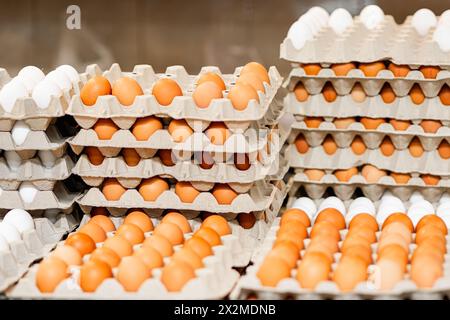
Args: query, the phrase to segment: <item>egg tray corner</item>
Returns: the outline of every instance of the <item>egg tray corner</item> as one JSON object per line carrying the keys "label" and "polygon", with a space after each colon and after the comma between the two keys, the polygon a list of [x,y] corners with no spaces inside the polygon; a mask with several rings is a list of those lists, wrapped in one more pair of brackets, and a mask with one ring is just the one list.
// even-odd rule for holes
{"label": "egg tray corner", "polygon": [[420,37],[411,25],[412,16],[408,16],[403,24],[397,25],[392,16],[385,15],[383,22],[373,30],[368,30],[361,21],[359,17],[354,17],[354,25],[346,30],[342,35],[338,35],[328,27],[320,31],[317,37],[311,41],[307,41],[303,48],[299,50],[295,48],[291,40],[286,37],[280,45],[280,57],[291,62],[302,63],[344,63],[353,61],[362,62],[369,62],[383,60],[390,60],[396,64],[407,65],[414,67],[424,65],[436,65],[447,68],[450,66],[450,52],[446,53],[441,50],[437,43],[432,41],[430,35],[426,37]]}

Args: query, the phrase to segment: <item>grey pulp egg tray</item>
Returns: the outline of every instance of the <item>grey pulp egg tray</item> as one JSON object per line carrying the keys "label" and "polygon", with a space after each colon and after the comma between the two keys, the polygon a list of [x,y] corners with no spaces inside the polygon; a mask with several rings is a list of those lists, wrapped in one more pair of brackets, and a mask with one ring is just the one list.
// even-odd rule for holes
{"label": "grey pulp egg tray", "polygon": [[382,60],[389,60],[397,64],[404,64],[414,67],[425,65],[440,66],[444,68],[450,68],[450,52],[443,52],[437,43],[432,41],[433,27],[424,38],[419,35],[411,24],[412,17],[408,16],[403,24],[397,25],[392,16],[385,15],[384,20],[372,30],[368,30],[361,21],[359,17],[354,17],[354,24],[339,36],[331,28],[326,27],[319,31],[315,38],[308,42],[299,50],[295,48],[291,40],[286,37],[280,46],[280,57],[291,62],[310,63],[344,63],[353,61],[362,62],[370,62]]}

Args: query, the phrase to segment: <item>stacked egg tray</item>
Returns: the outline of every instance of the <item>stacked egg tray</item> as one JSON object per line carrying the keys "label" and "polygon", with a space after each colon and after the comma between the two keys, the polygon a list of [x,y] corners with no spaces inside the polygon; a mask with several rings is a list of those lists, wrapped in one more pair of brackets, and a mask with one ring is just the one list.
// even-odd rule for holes
{"label": "stacked egg tray", "polygon": [[[85,73],[80,74],[81,86],[96,75],[102,75],[113,85],[121,76],[135,79],[142,88],[145,95],[136,97],[131,106],[123,106],[114,95],[99,96],[95,104],[91,106],[84,105],[79,93],[73,96],[66,114],[72,115],[81,128],[78,134],[69,141],[72,150],[80,156],[73,170],[90,188],[78,202],[82,210],[88,214],[93,208],[104,207],[114,216],[122,216],[131,208],[141,208],[154,217],[162,216],[166,209],[178,210],[188,217],[196,217],[202,212],[218,213],[234,220],[239,213],[251,213],[263,220],[266,227],[262,229],[257,222],[254,232],[247,230],[252,238],[262,240],[262,231],[267,230],[270,222],[277,214],[276,207],[280,207],[286,193],[286,187],[277,187],[289,167],[286,160],[279,156],[279,152],[290,132],[290,128],[279,126],[278,122],[284,113],[284,107],[278,90],[282,83],[282,79],[275,67],[270,67],[268,73],[270,84],[264,83],[265,93],[258,91],[259,101],[251,100],[244,110],[237,111],[227,97],[228,90],[223,91],[225,98],[212,100],[207,108],[198,108],[191,95],[199,78],[206,73],[216,73],[222,78],[228,89],[235,85],[242,68],[237,68],[233,74],[222,74],[217,67],[203,67],[198,75],[189,75],[182,66],[168,67],[165,73],[157,74],[150,65],[135,65],[133,72],[123,72],[118,64],[113,64],[109,70],[103,71],[96,65],[87,66]],[[175,97],[169,106],[160,105],[151,92],[152,86],[161,78],[168,78],[177,81],[184,95]],[[145,201],[137,189],[142,181],[153,177],[160,177],[167,180],[171,186],[154,201]],[[163,124],[163,128],[155,132],[145,141],[138,141],[130,130],[138,119],[152,116],[157,117]],[[167,124],[173,119],[184,120],[194,133],[183,142],[175,142],[168,130]],[[107,201],[101,190],[104,180],[113,177],[128,190],[116,201]],[[230,134],[223,145],[213,144],[204,132],[212,122],[223,122]],[[177,181],[189,181],[200,193],[192,203],[183,203],[173,189]],[[238,195],[229,205],[219,204],[210,191],[218,183],[227,183]],[[109,119],[119,128],[110,140],[100,140],[93,128],[99,119]],[[124,148],[134,148],[141,159],[136,166],[128,166],[121,152]],[[86,147],[96,147],[105,158],[101,164],[93,165],[86,153]],[[239,170],[234,163],[235,155],[246,154],[250,167],[246,170]],[[209,153],[214,161],[209,169],[200,168],[198,158],[204,153]],[[172,166],[164,164],[159,155],[159,150],[171,150]],[[250,253],[246,254],[236,266],[244,266],[248,264]],[[254,249],[247,246],[246,250]]]}
{"label": "stacked egg tray", "polygon": [[2,292],[15,283],[26,273],[30,265],[48,254],[67,233],[75,229],[78,223],[73,216],[62,213],[59,213],[50,217],[46,217],[34,218],[34,230],[25,231],[21,236],[21,239],[9,244],[9,251],[0,251],[0,292]]}
{"label": "stacked egg tray", "polygon": [[[229,297],[233,299],[246,299],[250,297],[258,299],[298,299],[302,300],[331,299],[415,299],[443,299],[448,298],[450,291],[450,274],[448,253],[444,255],[443,270],[443,275],[435,281],[431,288],[419,288],[410,277],[412,255],[417,247],[415,243],[415,232],[413,235],[413,239],[409,247],[408,264],[403,279],[398,282],[389,290],[382,290],[377,287],[377,267],[373,263],[367,266],[367,280],[358,284],[350,291],[341,291],[338,285],[329,278],[329,280],[319,282],[314,289],[302,288],[296,278],[297,273],[296,268],[292,269],[290,277],[281,279],[275,287],[262,285],[257,276],[257,272],[274,245],[281,218],[276,218],[272,226],[259,250],[255,251],[252,259],[253,263],[246,271],[245,275],[241,277],[238,284]],[[408,209],[408,214],[415,227],[421,218],[429,214],[437,214],[449,228],[450,224],[448,212],[449,205],[448,194],[433,204],[428,203],[427,206],[417,205],[424,199],[416,193],[410,200],[404,203],[405,207],[410,209],[416,203],[418,215],[411,215]],[[371,211],[359,205],[349,211],[352,199],[341,202],[347,211],[346,221],[348,226],[352,219],[362,212]],[[310,209],[309,202],[314,203],[308,198],[308,204],[297,206],[296,200],[299,201],[306,198],[290,197],[287,206],[300,209],[306,212]],[[376,231],[376,242],[371,245],[373,261],[377,261],[377,252],[381,231]],[[331,273],[335,271],[342,255],[339,250],[333,257],[334,261],[331,266]],[[387,211],[375,216],[380,228],[384,220],[391,216]],[[311,216],[311,227],[307,227],[308,237],[303,240],[306,249],[311,240],[309,236],[314,223]],[[349,229],[342,229],[340,233],[341,240],[338,245],[340,249]],[[446,250],[450,249],[450,237],[446,235]],[[434,207],[434,213],[423,209],[429,205]],[[318,206],[326,200],[322,198],[314,201]],[[297,264],[301,263],[305,250],[300,251],[300,259]],[[381,201],[373,202],[375,208],[379,209]],[[386,198],[393,196],[387,193]],[[393,209],[386,205],[387,210]]]}
{"label": "stacked egg tray", "polygon": [[344,63],[352,61],[370,62],[380,60],[390,60],[398,64],[405,64],[413,66],[428,65],[450,66],[450,53],[442,51],[437,43],[432,41],[431,30],[426,36],[422,37],[417,33],[411,23],[412,17],[408,16],[403,24],[398,25],[392,16],[385,15],[384,20],[377,27],[372,30],[367,29],[358,17],[354,17],[354,24],[339,36],[329,27],[322,28],[314,39],[307,41],[301,49],[296,49],[290,39],[286,38],[280,46],[280,56],[284,59],[295,63],[315,63],[319,61],[326,63]]}

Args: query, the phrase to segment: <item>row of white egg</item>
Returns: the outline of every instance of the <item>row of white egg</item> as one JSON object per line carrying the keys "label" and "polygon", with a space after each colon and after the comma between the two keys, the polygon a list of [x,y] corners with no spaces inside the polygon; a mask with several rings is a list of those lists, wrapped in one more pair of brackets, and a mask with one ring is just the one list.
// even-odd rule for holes
{"label": "row of white egg", "polygon": [[[299,18],[289,29],[287,36],[292,42],[296,49],[300,49],[305,45],[306,41],[312,40],[321,29],[328,26],[337,34],[342,34],[353,25],[353,17],[345,8],[339,8],[335,10],[329,15],[327,11],[321,7],[313,7]],[[415,12],[412,18],[411,23],[414,28],[420,36],[424,36],[428,34],[429,30],[434,27],[436,28],[433,34],[433,39],[440,47],[442,51],[446,52],[450,51],[450,9],[443,12],[440,16],[438,20],[433,12],[428,9],[423,8]],[[384,13],[382,9],[375,5],[367,5],[360,13],[359,17],[361,21],[367,29],[371,30],[377,27],[384,19]]]}
{"label": "row of white egg", "polygon": [[0,252],[7,251],[11,250],[9,244],[18,241],[22,240],[22,233],[35,229],[34,221],[30,214],[26,211],[21,209],[13,209],[8,212],[0,223]]}
{"label": "row of white egg", "polygon": [[342,200],[334,196],[324,199],[317,208],[314,201],[306,197],[301,197],[295,200],[291,208],[299,208],[306,213],[313,222],[318,213],[327,208],[334,208],[344,215],[348,224],[357,214],[363,213],[367,213],[375,217],[380,226],[393,213],[406,213],[415,226],[424,215],[435,214],[441,218],[450,228],[450,193],[444,194],[440,199],[436,209],[429,201],[425,200],[421,194],[417,192],[412,195],[409,201],[410,203],[408,210],[405,206],[404,202],[397,197],[393,196],[390,192],[385,192],[380,201],[377,210],[373,202],[369,199],[365,197],[361,197],[354,199],[346,209],[345,205]]}
{"label": "row of white egg", "polygon": [[6,112],[10,112],[18,99],[27,98],[31,96],[39,108],[44,109],[48,107],[52,96],[57,97],[61,97],[64,90],[68,90],[72,89],[73,85],[79,81],[79,74],[72,66],[66,65],[62,65],[45,75],[42,70],[34,66],[27,66],[21,69],[17,76],[2,87],[0,91],[0,104]]}

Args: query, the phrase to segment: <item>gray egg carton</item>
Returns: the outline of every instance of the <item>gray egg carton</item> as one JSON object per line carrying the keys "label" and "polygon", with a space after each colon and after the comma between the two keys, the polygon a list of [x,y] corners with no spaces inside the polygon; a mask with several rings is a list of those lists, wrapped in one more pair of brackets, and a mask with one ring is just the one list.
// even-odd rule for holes
{"label": "gray egg carton", "polygon": [[328,169],[332,170],[343,169],[347,169],[368,164],[374,165],[380,169],[387,170],[399,173],[412,173],[431,174],[446,177],[450,176],[450,161],[444,159],[440,157],[437,151],[432,151],[424,152],[422,156],[418,158],[412,156],[408,150],[395,151],[393,155],[389,157],[384,156],[379,149],[368,149],[361,155],[354,154],[351,148],[338,148],[336,152],[332,155],[328,155],[321,146],[317,147],[311,148],[304,154],[300,154],[294,144],[287,146],[285,157],[288,161],[291,167],[297,168],[320,169]]}
{"label": "gray egg carton", "polygon": [[51,221],[46,218],[34,218],[35,229],[24,233],[21,240],[10,244],[11,251],[5,252],[0,252],[0,292],[4,291],[9,287],[20,279],[27,271],[29,266],[35,261],[47,255],[63,237],[66,234],[74,229],[77,223],[71,215],[59,214],[56,221]]}
{"label": "gray egg carton", "polygon": [[426,133],[420,125],[410,125],[405,131],[398,131],[389,123],[384,123],[374,130],[365,129],[362,123],[359,122],[351,123],[347,129],[337,129],[333,122],[323,121],[318,128],[308,128],[304,121],[299,122],[295,122],[292,126],[291,138],[288,140],[292,143],[297,135],[301,132],[304,136],[310,147],[316,147],[322,145],[327,135],[331,135],[339,148],[345,148],[349,147],[356,136],[360,136],[368,149],[375,149],[379,148],[385,137],[388,136],[397,150],[403,150],[407,149],[411,141],[416,137],[418,138],[425,151],[432,151],[437,149],[442,141],[450,142],[450,127],[443,126],[438,129],[436,133]]}
{"label": "gray egg carton", "polygon": [[45,167],[38,158],[29,159],[21,163],[19,167],[15,169],[10,168],[4,158],[0,158],[0,187],[2,190],[11,191],[17,190],[22,182],[27,181],[32,182],[34,186],[40,190],[44,191],[52,190],[56,182],[60,180],[64,180],[70,176],[74,164],[69,156],[63,156],[62,158],[58,158],[53,166],[49,168]]}
{"label": "gray egg carton", "polygon": [[349,27],[343,34],[338,35],[329,27],[322,28],[313,40],[309,41],[299,50],[294,47],[290,39],[285,38],[280,47],[280,57],[286,60],[299,63],[344,63],[353,61],[362,62],[371,62],[381,60],[389,60],[397,64],[405,64],[414,67],[422,65],[436,65],[448,68],[450,64],[450,52],[442,52],[438,44],[432,41],[432,34],[434,28],[424,37],[419,36],[411,24],[411,15],[402,24],[398,26],[392,16],[385,15],[383,22],[372,30],[368,30],[360,20],[359,17],[355,17],[353,26]]}

